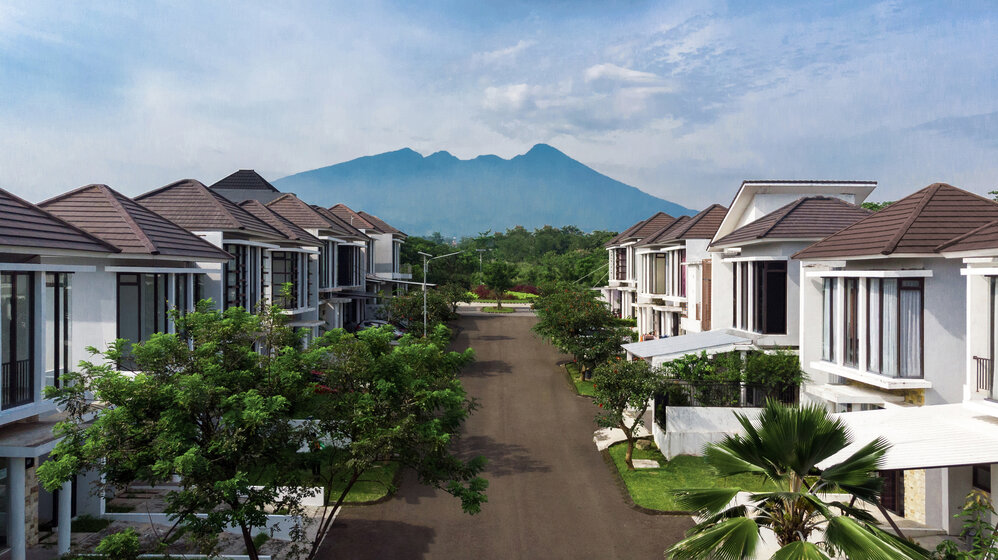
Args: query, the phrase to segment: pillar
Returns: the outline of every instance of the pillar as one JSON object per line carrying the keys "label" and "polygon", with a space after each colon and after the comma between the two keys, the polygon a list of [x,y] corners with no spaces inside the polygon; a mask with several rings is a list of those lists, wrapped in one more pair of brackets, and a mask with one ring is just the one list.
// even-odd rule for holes
{"label": "pillar", "polygon": [[25,457],[11,457],[9,461],[10,509],[8,520],[8,541],[11,551],[11,560],[26,560],[26,526],[25,505],[26,501],[25,484]]}
{"label": "pillar", "polygon": [[70,551],[71,538],[72,508],[72,495],[74,490],[72,480],[68,480],[62,486],[59,492],[58,501],[58,517],[57,550],[60,555],[65,555]]}

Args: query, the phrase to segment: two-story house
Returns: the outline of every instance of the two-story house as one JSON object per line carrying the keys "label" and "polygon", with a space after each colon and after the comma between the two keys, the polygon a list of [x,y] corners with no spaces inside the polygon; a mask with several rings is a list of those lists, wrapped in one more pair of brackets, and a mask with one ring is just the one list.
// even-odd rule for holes
{"label": "two-story house", "polygon": [[953,518],[969,488],[976,464],[998,461],[998,444],[993,423],[978,421],[985,414],[964,403],[987,398],[978,393],[975,356],[980,357],[988,347],[982,322],[987,323],[988,293],[986,242],[978,246],[983,231],[973,232],[998,219],[998,203],[943,183],[926,187],[796,254],[802,263],[800,360],[810,379],[802,396],[840,414],[859,442],[882,436],[893,446],[885,456],[883,505],[889,510],[928,527],[957,533],[959,521]]}
{"label": "two-story house", "polygon": [[639,241],[673,223],[675,218],[663,212],[658,213],[629,227],[605,244],[608,254],[608,285],[602,288],[603,296],[610,306],[611,310],[623,318],[635,318],[635,305],[637,301],[637,267],[635,247]]}
{"label": "two-story house", "polygon": [[715,203],[692,217],[683,216],[637,243],[635,251],[637,268],[637,289],[636,316],[639,335],[646,340],[710,330],[711,255],[706,250],[727,210],[722,206]]}
{"label": "two-story house", "polygon": [[39,487],[34,468],[45,460],[57,441],[51,430],[61,416],[53,402],[42,397],[43,387],[61,384],[61,376],[89,357],[87,346],[103,348],[118,337],[139,343],[154,333],[174,329],[168,313],[169,308],[190,309],[209,265],[217,269],[232,256],[104,185],[89,185],[49,200],[36,206],[0,190],[0,325],[2,384],[0,411],[0,487],[9,500],[0,501],[7,523],[0,525],[1,539],[10,549],[11,558],[24,558],[26,546],[37,542],[39,523],[58,524],[58,551],[68,552],[70,518],[77,513],[101,514],[102,501],[90,495],[89,480],[83,475],[53,495]]}

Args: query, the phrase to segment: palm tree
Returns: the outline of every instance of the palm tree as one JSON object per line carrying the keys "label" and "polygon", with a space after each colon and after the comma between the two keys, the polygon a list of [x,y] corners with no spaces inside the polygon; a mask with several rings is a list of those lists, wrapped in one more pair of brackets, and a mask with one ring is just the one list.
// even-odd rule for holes
{"label": "palm tree", "polygon": [[[688,531],[687,537],[666,551],[667,557],[678,560],[729,560],[753,558],[760,541],[760,529],[770,529],[781,547],[771,558],[780,560],[797,559],[808,560],[842,556],[852,559],[925,559],[928,553],[916,545],[879,529],[875,518],[863,509],[853,506],[856,500],[876,505],[883,484],[876,472],[889,445],[879,438],[863,446],[846,459],[820,470],[818,464],[846,448],[851,442],[845,426],[819,406],[788,407],[770,399],[764,407],[757,427],[745,415],[736,414],[745,431],[744,435],[732,435],[706,449],[705,458],[723,477],[748,473],[762,477],[774,485],[777,491],[753,493],[742,503],[733,503],[739,489],[712,488],[679,491],[676,498],[680,506],[694,512],[700,523]],[[854,502],[825,501],[822,494],[831,492],[850,493]]]}

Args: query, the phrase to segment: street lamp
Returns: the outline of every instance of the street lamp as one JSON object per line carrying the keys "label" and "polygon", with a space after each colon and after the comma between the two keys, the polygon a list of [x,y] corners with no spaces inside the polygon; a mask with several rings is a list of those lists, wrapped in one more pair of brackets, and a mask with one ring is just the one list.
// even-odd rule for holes
{"label": "street lamp", "polygon": [[482,259],[483,253],[489,250],[490,249],[484,249],[480,248],[475,250],[479,253],[480,265],[480,273],[482,273]]}
{"label": "street lamp", "polygon": [[417,253],[423,257],[423,280],[422,284],[423,294],[423,325],[424,329],[423,334],[424,339],[427,335],[427,288],[426,281],[428,274],[428,263],[433,260],[452,256],[463,252],[465,251],[458,251],[439,256],[435,256],[421,251]]}

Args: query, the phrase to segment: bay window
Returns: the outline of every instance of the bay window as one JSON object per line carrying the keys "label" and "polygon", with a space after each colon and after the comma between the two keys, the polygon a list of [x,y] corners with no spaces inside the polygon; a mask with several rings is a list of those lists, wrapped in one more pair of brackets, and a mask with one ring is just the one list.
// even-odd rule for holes
{"label": "bay window", "polygon": [[739,262],[734,264],[735,326],[743,330],[765,334],[787,334],[787,263],[783,261],[758,261],[756,262]]}

